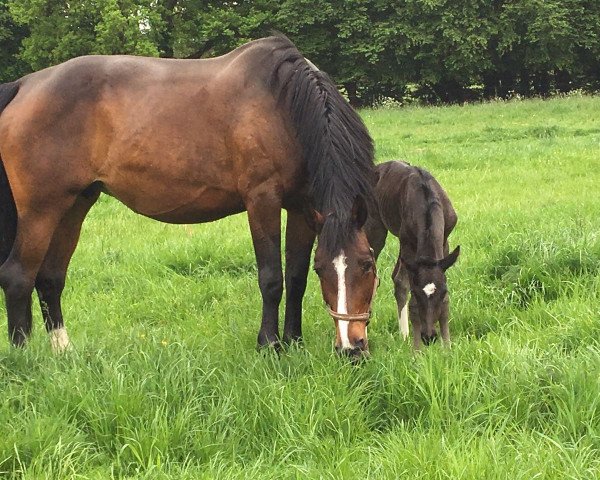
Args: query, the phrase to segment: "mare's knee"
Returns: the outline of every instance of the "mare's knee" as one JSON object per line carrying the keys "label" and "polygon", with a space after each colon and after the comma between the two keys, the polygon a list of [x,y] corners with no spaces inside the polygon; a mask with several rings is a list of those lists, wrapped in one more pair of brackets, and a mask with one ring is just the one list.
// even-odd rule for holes
{"label": "mare's knee", "polygon": [[0,267],[0,286],[8,297],[17,298],[24,297],[32,293],[34,286],[35,280],[23,272],[21,266],[15,263],[11,263],[9,260]]}
{"label": "mare's knee", "polygon": [[270,269],[266,269],[259,273],[259,285],[264,301],[273,301],[277,302],[280,301],[283,294],[283,278],[282,273]]}

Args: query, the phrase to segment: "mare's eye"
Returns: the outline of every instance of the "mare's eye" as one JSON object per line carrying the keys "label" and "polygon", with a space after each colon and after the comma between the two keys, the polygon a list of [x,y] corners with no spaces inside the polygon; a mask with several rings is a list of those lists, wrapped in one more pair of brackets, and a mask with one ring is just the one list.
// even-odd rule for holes
{"label": "mare's eye", "polygon": [[318,276],[321,276],[322,272],[322,268],[317,266],[314,266],[313,269]]}
{"label": "mare's eye", "polygon": [[366,273],[370,271],[373,267],[373,262],[370,260],[363,260],[365,261],[360,261],[359,264],[360,268]]}

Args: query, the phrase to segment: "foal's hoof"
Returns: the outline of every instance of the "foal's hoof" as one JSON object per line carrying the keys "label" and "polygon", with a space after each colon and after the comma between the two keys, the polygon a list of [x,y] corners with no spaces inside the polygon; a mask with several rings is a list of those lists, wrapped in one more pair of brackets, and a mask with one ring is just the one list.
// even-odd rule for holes
{"label": "foal's hoof", "polygon": [[424,345],[428,346],[436,342],[438,337],[436,333],[431,334],[433,335],[421,334],[421,338]]}

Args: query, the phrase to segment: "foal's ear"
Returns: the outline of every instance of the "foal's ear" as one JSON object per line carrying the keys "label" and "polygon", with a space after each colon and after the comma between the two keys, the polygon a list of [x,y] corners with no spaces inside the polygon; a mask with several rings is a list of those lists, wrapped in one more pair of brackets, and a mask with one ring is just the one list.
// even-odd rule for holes
{"label": "foal's ear", "polygon": [[362,228],[366,221],[368,216],[368,211],[366,203],[364,199],[361,195],[357,195],[354,201],[352,209],[352,220],[357,229]]}
{"label": "foal's ear", "polygon": [[448,256],[439,261],[439,266],[445,271],[453,265],[456,261],[460,253],[460,246],[457,246]]}

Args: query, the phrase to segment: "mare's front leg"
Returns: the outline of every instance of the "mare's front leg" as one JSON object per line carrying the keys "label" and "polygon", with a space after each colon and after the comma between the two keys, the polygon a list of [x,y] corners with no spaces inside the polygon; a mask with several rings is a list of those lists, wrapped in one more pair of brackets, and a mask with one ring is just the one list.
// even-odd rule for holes
{"label": "mare's front leg", "polygon": [[306,287],[310,258],[315,237],[315,233],[308,225],[303,212],[288,211],[286,234],[286,266],[285,279],[286,295],[285,318],[283,339],[285,343],[289,344],[295,341],[301,341],[302,333],[301,325],[302,321],[302,302]]}
{"label": "mare's front leg", "polygon": [[283,278],[281,258],[281,199],[277,193],[277,189],[264,184],[249,195],[246,204],[250,228],[257,262],[259,287],[262,295],[262,319],[257,341],[259,348],[271,345],[279,349],[278,310],[283,291]]}

